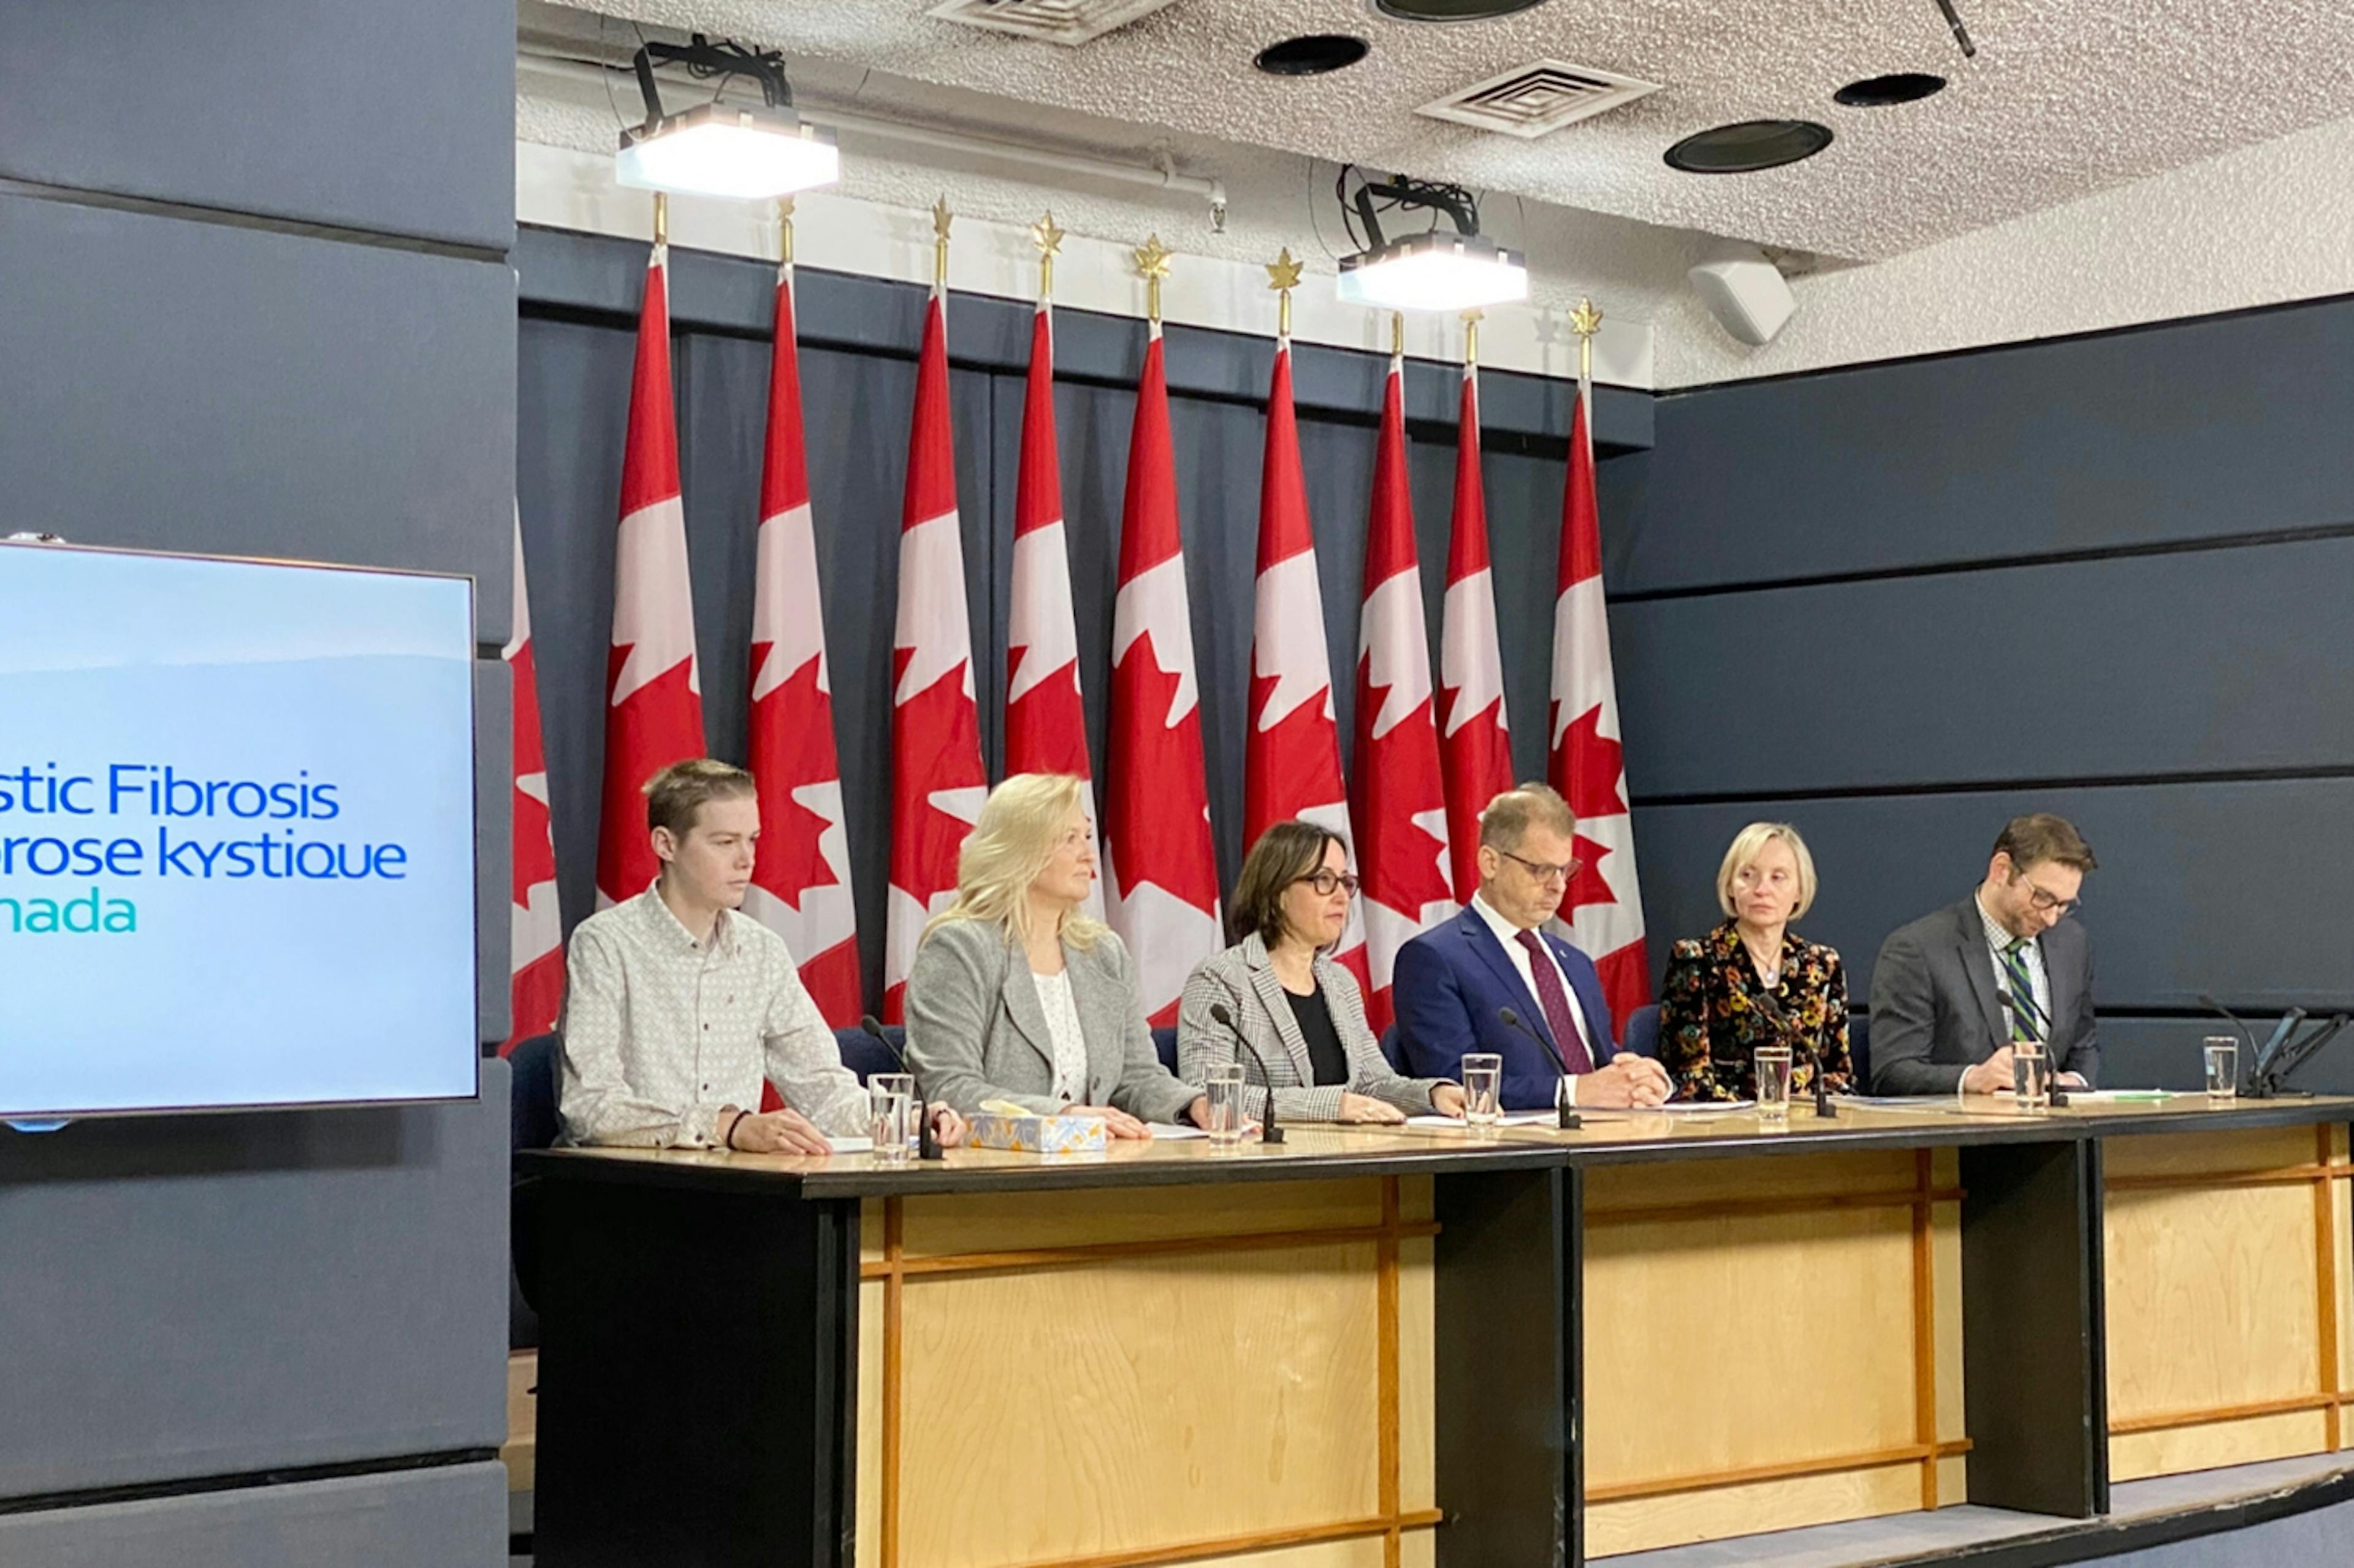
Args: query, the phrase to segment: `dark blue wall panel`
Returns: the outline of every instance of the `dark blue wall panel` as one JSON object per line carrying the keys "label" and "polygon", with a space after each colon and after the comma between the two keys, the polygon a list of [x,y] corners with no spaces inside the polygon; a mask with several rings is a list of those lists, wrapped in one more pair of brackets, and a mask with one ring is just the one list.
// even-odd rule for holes
{"label": "dark blue wall panel", "polygon": [[505,1563],[506,1498],[504,1467],[493,1461],[406,1471],[0,1516],[0,1561],[14,1568],[502,1568]]}
{"label": "dark blue wall panel", "polygon": [[1729,584],[2296,529],[2354,519],[2354,443],[2346,438],[2354,395],[2354,299],[1700,391],[1659,399],[1655,455],[1627,465],[1609,553],[1613,591]]}
{"label": "dark blue wall panel", "polygon": [[[504,1442],[507,1224],[507,1065],[484,1061],[480,1101],[398,1108],[87,1121],[38,1137],[0,1130],[0,1499],[495,1446]],[[335,1020],[320,1019],[319,1049],[335,1048]]]}
{"label": "dark blue wall panel", "polygon": [[0,471],[8,477],[3,528],[48,529],[80,543],[295,558],[469,574],[478,577],[478,636],[494,645],[507,636],[514,472],[514,280],[504,266],[0,195],[0,268],[13,303],[0,316]]}
{"label": "dark blue wall panel", "polygon": [[514,8],[470,0],[403,0],[393,5],[322,5],[315,0],[222,0],[195,8],[146,0],[15,0],[6,9],[7,46],[0,50],[0,177],[505,250],[514,234]]}
{"label": "dark blue wall panel", "polygon": [[1640,797],[1783,792],[2018,779],[2139,777],[2231,769],[2354,767],[2354,659],[2349,659],[2343,609],[2354,575],[2354,535],[2292,543],[1620,603],[1612,615],[1631,789]]}

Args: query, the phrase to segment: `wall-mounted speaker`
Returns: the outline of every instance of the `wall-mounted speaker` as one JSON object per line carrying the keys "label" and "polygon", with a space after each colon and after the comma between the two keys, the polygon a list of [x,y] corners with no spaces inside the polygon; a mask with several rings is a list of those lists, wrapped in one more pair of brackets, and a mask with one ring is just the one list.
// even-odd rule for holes
{"label": "wall-mounted speaker", "polygon": [[1751,246],[1732,246],[1719,249],[1688,270],[1688,278],[1699,297],[1721,327],[1737,340],[1755,346],[1770,343],[1794,313],[1796,302],[1787,281],[1763,252]]}

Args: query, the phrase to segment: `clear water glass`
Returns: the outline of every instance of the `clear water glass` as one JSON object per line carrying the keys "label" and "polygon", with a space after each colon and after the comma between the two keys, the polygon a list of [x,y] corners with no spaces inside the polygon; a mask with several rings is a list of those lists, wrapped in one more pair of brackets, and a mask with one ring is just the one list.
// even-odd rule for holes
{"label": "clear water glass", "polygon": [[1212,1066],[1207,1073],[1204,1086],[1207,1100],[1207,1137],[1214,1145],[1234,1145],[1242,1141],[1246,1119],[1244,1104],[1245,1069],[1236,1063]]}
{"label": "clear water glass", "polygon": [[1762,1121],[1787,1122],[1790,1092],[1794,1070],[1794,1054],[1791,1048],[1781,1046],[1759,1047],[1754,1054],[1757,1116]]}
{"label": "clear water glass", "polygon": [[873,1152],[876,1159],[889,1164],[907,1161],[917,1128],[914,1121],[915,1083],[911,1074],[891,1073],[872,1075],[868,1081],[872,1118]]}
{"label": "clear water glass", "polygon": [[2017,1108],[2030,1110],[2041,1109],[2049,1107],[2052,1075],[2049,1054],[2038,1045],[2014,1044],[2012,1054],[2014,1104]]}
{"label": "clear water glass", "polygon": [[2231,1100],[2236,1097],[2238,1075],[2237,1071],[2238,1042],[2231,1036],[2210,1036],[2202,1042],[2206,1091],[2211,1100]]}
{"label": "clear water glass", "polygon": [[1467,1123],[1478,1126],[1495,1126],[1500,1121],[1500,1085],[1502,1059],[1500,1054],[1472,1053],[1462,1057],[1462,1084],[1465,1093]]}

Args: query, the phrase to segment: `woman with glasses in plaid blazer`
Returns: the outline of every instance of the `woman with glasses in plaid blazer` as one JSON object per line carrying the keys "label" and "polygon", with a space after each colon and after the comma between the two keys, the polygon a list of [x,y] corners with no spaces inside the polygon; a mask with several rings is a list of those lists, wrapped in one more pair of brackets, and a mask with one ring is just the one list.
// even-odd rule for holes
{"label": "woman with glasses in plaid blazer", "polygon": [[[1178,1018],[1179,1076],[1202,1085],[1210,1067],[1237,1062],[1244,1067],[1248,1114],[1262,1117],[1270,1087],[1280,1118],[1323,1121],[1401,1123],[1408,1114],[1463,1115],[1463,1094],[1458,1083],[1405,1078],[1391,1067],[1379,1050],[1355,977],[1325,955],[1342,932],[1359,879],[1349,872],[1346,843],[1335,832],[1296,819],[1272,826],[1250,850],[1236,885],[1229,921],[1237,942],[1197,966],[1184,987]],[[1246,1052],[1210,1010],[1222,1002],[1252,1050]]]}

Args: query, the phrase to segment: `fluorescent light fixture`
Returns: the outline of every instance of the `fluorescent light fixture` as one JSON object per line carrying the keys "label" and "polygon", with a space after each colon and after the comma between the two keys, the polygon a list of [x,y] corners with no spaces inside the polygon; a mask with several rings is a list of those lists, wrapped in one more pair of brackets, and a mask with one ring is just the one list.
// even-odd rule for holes
{"label": "fluorescent light fixture", "polygon": [[674,193],[746,199],[773,198],[834,183],[840,178],[839,151],[833,143],[785,110],[719,104],[715,101],[622,132],[616,177],[622,185]]}
{"label": "fluorescent light fixture", "polygon": [[1483,238],[1432,231],[1385,244],[1341,260],[1337,290],[1341,301],[1384,310],[1458,311],[1525,300],[1529,290],[1522,257]]}

